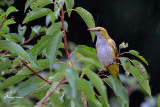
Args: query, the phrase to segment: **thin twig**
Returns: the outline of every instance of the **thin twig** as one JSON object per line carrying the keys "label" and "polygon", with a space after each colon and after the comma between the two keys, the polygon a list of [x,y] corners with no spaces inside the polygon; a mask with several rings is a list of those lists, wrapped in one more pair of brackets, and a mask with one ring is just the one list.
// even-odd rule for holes
{"label": "thin twig", "polygon": [[70,67],[72,67],[70,60],[70,56],[68,51],[67,42],[67,38],[65,30],[64,19],[64,12],[62,7],[61,12],[61,19],[63,32],[64,38],[64,45],[66,53],[67,58],[69,62]]}
{"label": "thin twig", "polygon": [[25,66],[29,69],[39,77],[45,81],[50,84],[51,84],[53,83],[48,80],[44,78],[35,71],[30,67],[29,67],[25,61],[23,60],[21,61],[24,65]]}
{"label": "thin twig", "polygon": [[82,100],[84,104],[84,107],[87,107],[87,102],[84,95],[82,91],[80,89],[80,91],[82,95]]}
{"label": "thin twig", "polygon": [[46,94],[42,101],[38,106],[39,107],[41,107],[49,96],[54,92],[55,92],[55,91],[59,86],[65,82],[66,82],[65,79],[65,77],[63,77],[53,89],[51,92],[46,93]]}

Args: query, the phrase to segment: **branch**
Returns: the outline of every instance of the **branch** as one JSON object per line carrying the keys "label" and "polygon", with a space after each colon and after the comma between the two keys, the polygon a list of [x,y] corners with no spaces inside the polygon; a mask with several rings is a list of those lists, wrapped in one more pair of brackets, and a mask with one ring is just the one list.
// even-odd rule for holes
{"label": "branch", "polygon": [[54,92],[55,92],[56,89],[62,84],[66,82],[65,79],[65,77],[63,77],[53,89],[51,92],[47,92],[41,103],[37,106],[40,107],[41,107],[49,96]]}
{"label": "branch", "polygon": [[24,65],[25,66],[29,69],[39,77],[45,81],[50,84],[51,84],[53,83],[44,78],[35,71],[30,67],[29,67],[25,61],[23,60],[21,61]]}
{"label": "branch", "polygon": [[61,19],[63,32],[64,38],[64,45],[66,53],[67,58],[69,62],[70,67],[72,67],[70,60],[70,56],[68,51],[67,42],[67,38],[65,30],[64,19],[64,12],[62,7],[61,12]]}
{"label": "branch", "polygon": [[82,91],[80,89],[80,91],[82,95],[82,100],[84,104],[84,107],[87,107],[87,102],[84,95]]}

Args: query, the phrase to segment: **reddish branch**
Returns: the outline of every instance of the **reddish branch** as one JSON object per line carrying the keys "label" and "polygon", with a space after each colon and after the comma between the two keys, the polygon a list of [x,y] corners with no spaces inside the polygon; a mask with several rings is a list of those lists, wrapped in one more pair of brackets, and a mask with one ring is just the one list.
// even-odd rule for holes
{"label": "reddish branch", "polygon": [[[64,38],[64,45],[66,53],[67,58],[70,63],[70,57],[67,46],[67,39],[65,30],[64,19],[64,12],[62,7],[61,12],[61,19],[63,32]],[[70,64],[70,66],[71,66],[71,65]]]}
{"label": "reddish branch", "polygon": [[84,107],[87,107],[87,102],[84,95],[82,91],[80,89],[80,91],[82,95],[82,100],[84,104]]}
{"label": "reddish branch", "polygon": [[46,94],[42,101],[38,106],[39,107],[41,107],[49,96],[51,96],[52,93],[55,92],[56,89],[62,84],[66,82],[65,79],[65,77],[63,77],[53,89],[51,92],[46,93]]}
{"label": "reddish branch", "polygon": [[21,61],[24,65],[25,66],[29,69],[39,77],[45,81],[50,84],[51,84],[53,83],[44,78],[35,71],[30,67],[29,67],[25,61],[23,60]]}

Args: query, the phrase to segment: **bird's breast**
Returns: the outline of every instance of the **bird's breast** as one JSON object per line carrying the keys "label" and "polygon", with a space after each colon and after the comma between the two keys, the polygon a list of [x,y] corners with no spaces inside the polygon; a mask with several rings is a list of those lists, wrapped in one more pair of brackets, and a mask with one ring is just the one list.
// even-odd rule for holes
{"label": "bird's breast", "polygon": [[114,57],[115,57],[113,53],[112,54],[113,49],[107,40],[106,40],[102,38],[98,38],[97,36],[96,48],[97,46],[97,54],[100,61],[103,66],[106,66],[110,64],[111,62],[111,60],[112,62]]}

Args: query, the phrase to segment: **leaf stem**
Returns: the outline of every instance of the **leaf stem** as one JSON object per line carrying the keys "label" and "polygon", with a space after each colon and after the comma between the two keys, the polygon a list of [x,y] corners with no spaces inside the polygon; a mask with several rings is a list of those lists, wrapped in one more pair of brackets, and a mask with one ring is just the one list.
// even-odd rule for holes
{"label": "leaf stem", "polygon": [[30,67],[29,68],[28,64],[23,60],[21,61],[24,65],[25,66],[29,69],[39,77],[45,81],[50,84],[51,84],[53,83],[48,80],[44,78],[35,71]]}
{"label": "leaf stem", "polygon": [[40,107],[41,107],[49,96],[54,92],[55,92],[56,89],[62,84],[66,82],[65,79],[65,77],[63,77],[53,89],[51,92],[47,92],[41,103],[37,106]]}

